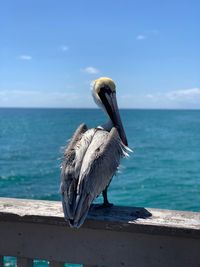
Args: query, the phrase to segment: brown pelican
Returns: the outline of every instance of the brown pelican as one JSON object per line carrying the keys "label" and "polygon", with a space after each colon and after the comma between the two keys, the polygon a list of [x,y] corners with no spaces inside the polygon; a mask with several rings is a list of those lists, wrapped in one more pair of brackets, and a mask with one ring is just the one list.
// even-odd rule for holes
{"label": "brown pelican", "polygon": [[103,195],[104,202],[102,206],[107,207],[113,205],[108,202],[107,193],[107,189],[119,165],[121,157],[126,156],[129,150],[127,140],[120,116],[117,103],[115,83],[109,78],[103,77],[94,81],[92,92],[93,97],[97,105],[101,107],[109,116],[109,121],[104,125],[90,129],[89,130],[85,124],[81,124],[75,132],[64,153],[64,159],[61,168],[61,188],[62,202],[65,219],[69,222],[70,226],[78,228],[83,224],[89,210],[92,201],[102,193]]}

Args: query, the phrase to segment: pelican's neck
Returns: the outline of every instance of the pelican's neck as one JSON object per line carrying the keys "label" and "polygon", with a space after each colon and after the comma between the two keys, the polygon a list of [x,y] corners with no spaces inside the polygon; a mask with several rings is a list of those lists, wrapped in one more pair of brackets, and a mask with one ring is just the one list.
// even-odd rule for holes
{"label": "pelican's neck", "polygon": [[98,128],[109,132],[111,130],[113,126],[113,124],[111,120],[108,120],[106,123],[97,127]]}

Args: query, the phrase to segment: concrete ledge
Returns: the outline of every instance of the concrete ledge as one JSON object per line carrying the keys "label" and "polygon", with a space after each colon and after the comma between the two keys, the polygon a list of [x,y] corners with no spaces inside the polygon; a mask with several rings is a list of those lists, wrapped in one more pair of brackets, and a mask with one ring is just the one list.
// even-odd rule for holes
{"label": "concrete ledge", "polygon": [[[110,208],[100,209],[98,205],[93,205],[90,210],[88,217],[82,228],[105,229],[129,232],[139,232],[153,234],[162,234],[182,236],[196,238],[200,238],[200,213],[196,212],[192,212],[169,210],[165,210],[148,208],[148,209],[136,207],[132,207],[114,206]],[[63,217],[61,202],[23,199],[5,198],[0,198],[0,221],[18,221],[51,224],[64,225],[68,226]]]}
{"label": "concrete ledge", "polygon": [[0,198],[0,255],[8,255],[20,257],[45,259],[55,261],[87,264],[96,266],[99,264],[110,267],[125,266],[129,267],[134,266],[200,266],[200,213],[196,212],[189,212],[165,210],[113,206],[115,207],[100,210],[98,205],[93,205],[91,209],[88,217],[83,226],[79,229],[71,229],[63,218],[63,214],[60,202],[48,201],[18,199]]}

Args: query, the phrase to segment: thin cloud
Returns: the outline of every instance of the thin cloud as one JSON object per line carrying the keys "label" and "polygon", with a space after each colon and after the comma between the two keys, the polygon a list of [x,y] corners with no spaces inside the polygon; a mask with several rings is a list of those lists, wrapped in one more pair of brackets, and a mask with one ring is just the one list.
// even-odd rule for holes
{"label": "thin cloud", "polygon": [[42,91],[16,90],[0,90],[0,107],[81,107],[81,103],[84,105],[87,101],[86,96],[88,95],[82,95],[77,93],[71,92],[57,92],[53,91],[49,92]]}
{"label": "thin cloud", "polygon": [[136,36],[136,40],[141,41],[154,36],[154,37],[158,35],[159,33],[159,31],[155,29],[147,31],[146,30],[144,34],[140,34]]}
{"label": "thin cloud", "polygon": [[166,92],[162,93],[163,92],[159,92],[147,94],[146,93],[145,97],[151,99],[166,99],[174,101],[191,100],[195,100],[199,98],[200,98],[200,88],[191,88],[187,89],[183,89],[171,91]]}
{"label": "thin cloud", "polygon": [[200,88],[190,88],[188,89],[183,89],[165,92],[164,93],[160,92],[145,95],[145,97],[148,101],[147,102],[155,105],[156,106],[161,106],[169,108],[200,108]]}
{"label": "thin cloud", "polygon": [[146,94],[145,97],[152,99],[155,97],[151,94]]}
{"label": "thin cloud", "polygon": [[180,100],[186,99],[190,99],[188,100],[194,99],[195,101],[196,97],[200,97],[200,88],[190,88],[192,89],[188,89],[172,91],[166,94],[166,95],[169,99],[173,100],[182,99]]}
{"label": "thin cloud", "polygon": [[121,107],[132,108],[164,108],[171,109],[169,108],[180,109],[200,109],[200,88],[191,88],[187,89],[182,89],[165,92],[152,92],[145,94],[128,94],[119,96],[119,106]]}
{"label": "thin cloud", "polygon": [[32,56],[25,54],[23,54],[18,57],[21,61],[22,60],[28,61],[32,60]]}
{"label": "thin cloud", "polygon": [[65,52],[69,50],[69,46],[65,45],[61,45],[63,46],[60,46],[60,50],[63,52]]}
{"label": "thin cloud", "polygon": [[[0,90],[0,107],[69,107],[73,108],[74,107],[78,108],[83,107],[96,107],[91,98],[89,90],[83,94],[84,93],[77,93],[72,90],[68,89],[67,92],[51,91],[52,92],[42,91],[18,90]],[[146,94],[138,94],[134,93],[118,95],[118,100],[120,108],[164,108],[171,109],[169,108],[182,109],[200,109],[200,88],[191,88],[187,89],[183,89],[165,92],[150,92]]]}
{"label": "thin cloud", "polygon": [[139,34],[141,35],[137,35],[136,38],[138,41],[144,40],[148,38],[147,37],[146,35]]}
{"label": "thin cloud", "polygon": [[88,67],[87,67],[83,69],[82,68],[82,72],[84,72],[88,74],[98,74],[100,72],[97,68],[90,66]]}

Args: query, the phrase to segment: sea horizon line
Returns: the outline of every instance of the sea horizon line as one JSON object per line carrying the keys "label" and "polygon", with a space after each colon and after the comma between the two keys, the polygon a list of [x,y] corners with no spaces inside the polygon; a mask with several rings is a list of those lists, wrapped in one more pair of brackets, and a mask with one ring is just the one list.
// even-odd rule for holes
{"label": "sea horizon line", "polygon": [[[16,107],[12,106],[14,107],[0,107],[0,109],[36,109],[59,109],[75,109],[95,110],[99,110],[99,108],[97,107]],[[200,108],[162,108],[146,107],[142,108],[136,107],[121,107],[120,110],[167,110],[171,111],[170,110],[190,111],[199,111],[200,109]]]}

